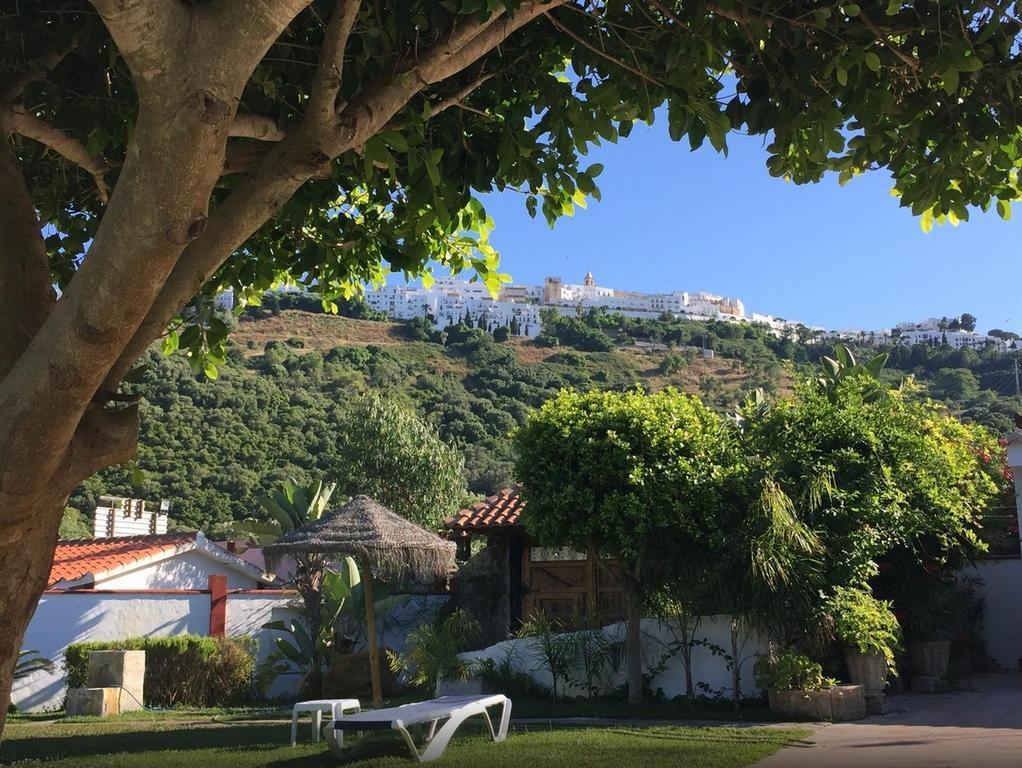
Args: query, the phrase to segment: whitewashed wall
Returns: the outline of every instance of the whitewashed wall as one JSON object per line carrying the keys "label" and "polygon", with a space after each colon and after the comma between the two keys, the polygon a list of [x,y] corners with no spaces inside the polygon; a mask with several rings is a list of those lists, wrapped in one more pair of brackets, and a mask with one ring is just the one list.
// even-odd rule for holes
{"label": "whitewashed wall", "polygon": [[[62,705],[66,689],[63,666],[64,652],[68,645],[79,642],[123,639],[141,636],[206,635],[209,631],[210,597],[207,593],[148,594],[144,592],[115,594],[82,591],[45,594],[40,601],[26,634],[22,648],[36,650],[43,656],[55,661],[56,667],[52,673],[38,672],[15,683],[12,694],[12,702],[21,710],[40,710],[57,708]],[[257,660],[264,658],[271,648],[270,633],[259,628],[266,622],[298,615],[290,609],[291,597],[268,591],[265,595],[254,593],[229,595],[227,603],[227,635],[232,636],[255,635],[259,644]],[[270,693],[280,696],[290,693],[285,680]]]}
{"label": "whitewashed wall", "polygon": [[[489,658],[499,663],[509,657],[515,669],[528,674],[540,685],[548,689],[552,687],[552,680],[548,671],[543,669],[535,638],[503,641],[485,649],[460,654],[466,660]],[[711,692],[729,695],[732,684],[731,673],[722,657],[713,654],[709,647],[698,646],[693,649],[692,657],[694,682],[707,684]],[[675,640],[668,625],[655,620],[644,620],[642,626],[644,638],[644,666],[651,667],[657,665],[663,654],[663,648]],[[766,642],[754,634],[743,633],[741,653],[741,687],[743,696],[756,694],[752,671],[756,656],[766,651]],[[676,655],[668,661],[666,668],[651,682],[652,691],[660,689],[668,699],[685,694],[685,676],[680,656]],[[731,653],[730,618],[725,616],[705,617],[694,636]],[[618,687],[626,682],[623,664],[620,669],[610,672],[607,681],[608,688]],[[618,623],[604,628],[609,638],[623,639],[624,624]],[[569,696],[580,696],[585,694],[583,688],[568,686],[562,689],[559,681],[559,693]]]}
{"label": "whitewashed wall", "polygon": [[977,576],[983,583],[977,590],[984,600],[984,634],[988,654],[1004,669],[1017,670],[1022,653],[1022,560],[1014,559],[981,561],[964,572],[966,576]]}
{"label": "whitewashed wall", "polygon": [[251,589],[258,585],[254,576],[250,576],[228,567],[199,550],[192,550],[156,562],[144,564],[138,568],[104,579],[96,584],[97,589],[131,590],[182,589],[207,589],[209,577],[213,575],[227,575],[229,589]]}

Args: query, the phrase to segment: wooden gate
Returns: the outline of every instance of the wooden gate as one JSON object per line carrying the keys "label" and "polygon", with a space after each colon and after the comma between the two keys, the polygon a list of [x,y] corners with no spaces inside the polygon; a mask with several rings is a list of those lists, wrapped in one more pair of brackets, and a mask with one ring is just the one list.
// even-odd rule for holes
{"label": "wooden gate", "polygon": [[599,619],[608,623],[622,619],[625,615],[623,595],[619,581],[617,564],[612,561],[598,562],[595,558],[579,556],[574,559],[546,559],[548,551],[540,548],[527,548],[523,554],[523,574],[524,597],[522,607],[524,620],[541,611],[552,619],[572,623],[583,617],[591,617],[595,612]]}

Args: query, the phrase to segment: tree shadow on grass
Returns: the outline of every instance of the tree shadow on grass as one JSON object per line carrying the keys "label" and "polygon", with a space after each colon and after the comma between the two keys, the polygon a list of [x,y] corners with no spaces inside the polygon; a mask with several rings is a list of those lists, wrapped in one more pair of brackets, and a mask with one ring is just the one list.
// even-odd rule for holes
{"label": "tree shadow on grass", "polygon": [[288,727],[279,724],[236,727],[217,725],[194,725],[184,728],[135,729],[111,731],[98,729],[90,733],[87,726],[69,724],[67,735],[60,734],[60,726],[45,728],[45,733],[40,736],[5,740],[0,755],[0,764],[29,760],[41,760],[110,754],[148,753],[168,750],[181,751],[242,748],[246,746],[264,748],[269,745],[284,745],[289,735]]}

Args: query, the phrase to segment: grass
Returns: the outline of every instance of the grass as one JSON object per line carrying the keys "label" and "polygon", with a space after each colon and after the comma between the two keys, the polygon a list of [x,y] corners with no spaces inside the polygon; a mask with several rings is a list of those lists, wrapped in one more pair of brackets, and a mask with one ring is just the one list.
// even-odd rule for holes
{"label": "grass", "polygon": [[[45,722],[17,719],[8,724],[0,751],[0,765],[41,766],[48,768],[209,768],[222,765],[232,768],[331,766],[336,764],[323,745],[308,741],[308,724],[299,731],[304,740],[294,750],[288,746],[289,722],[257,720],[239,721],[240,713],[211,716],[175,711],[158,720],[150,717],[121,717],[101,721],[67,720]],[[738,768],[752,763],[804,737],[809,731],[774,728],[681,728],[677,727],[582,729],[517,728],[506,743],[494,744],[482,737],[480,728],[466,723],[436,765],[440,768],[516,767],[559,768],[565,765],[607,766],[640,765],[644,768]],[[399,739],[388,734],[376,737],[360,760],[350,764],[359,768],[394,768],[413,764]]]}

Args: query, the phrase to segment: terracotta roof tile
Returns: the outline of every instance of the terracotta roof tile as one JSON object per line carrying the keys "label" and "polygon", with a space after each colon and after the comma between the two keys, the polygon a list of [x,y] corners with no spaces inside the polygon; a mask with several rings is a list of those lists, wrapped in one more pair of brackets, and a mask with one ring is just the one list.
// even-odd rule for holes
{"label": "terracotta roof tile", "polygon": [[521,497],[519,487],[514,486],[502,490],[498,493],[459,512],[444,522],[444,527],[450,531],[471,532],[483,532],[523,527],[518,518],[526,503]]}
{"label": "terracotta roof tile", "polygon": [[60,582],[78,580],[90,573],[96,574],[146,559],[196,540],[196,533],[175,533],[167,534],[58,541],[48,583],[50,587]]}

